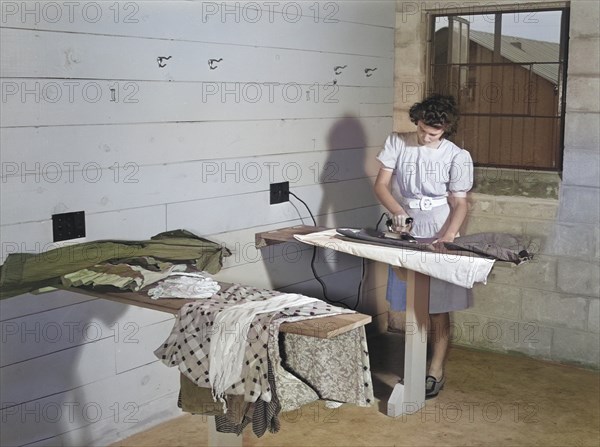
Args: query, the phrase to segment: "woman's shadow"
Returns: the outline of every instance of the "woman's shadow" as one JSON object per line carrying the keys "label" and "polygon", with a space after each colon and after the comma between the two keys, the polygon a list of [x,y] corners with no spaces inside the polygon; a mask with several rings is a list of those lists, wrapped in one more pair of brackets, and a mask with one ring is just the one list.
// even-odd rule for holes
{"label": "woman's shadow", "polygon": [[[315,179],[315,184],[291,188],[290,204],[294,207],[298,217],[288,225],[292,226],[300,224],[325,228],[351,227],[355,228],[374,227],[378,216],[378,207],[372,189],[372,183],[367,173],[367,144],[364,126],[359,119],[353,116],[345,116],[334,123],[327,134],[325,145],[326,158],[316,156],[310,170]],[[332,249],[318,248],[314,250],[311,246],[295,241],[291,241],[262,249],[262,256],[272,287],[283,292],[300,293],[352,308],[364,304],[358,302],[358,290],[361,280],[361,258],[341,253]],[[300,281],[293,281],[301,276]]]}
{"label": "woman's shadow", "polygon": [[[108,401],[102,398],[102,382],[110,383],[116,376],[116,329],[123,326],[121,320],[125,313],[125,306],[108,301],[75,295],[70,291],[58,290],[47,294],[22,296],[3,300],[3,309],[16,315],[5,323],[9,327],[17,327],[22,331],[8,338],[2,348],[2,382],[9,387],[10,393],[3,399],[3,424],[2,445],[12,445],[33,444],[44,440],[62,445],[90,445],[107,430],[107,422],[113,423],[114,405],[122,405],[118,398]],[[34,314],[27,314],[19,308],[21,299],[26,303],[44,300],[46,309]],[[119,395],[112,393],[113,399]]]}
{"label": "woman's shadow", "polygon": [[[300,197],[311,205],[318,205],[318,212],[314,216],[317,226],[327,228],[375,228],[381,216],[381,208],[373,192],[373,179],[379,166],[376,157],[382,142],[372,142],[373,147],[369,147],[365,127],[359,118],[347,115],[335,122],[328,132],[326,143],[327,156],[319,171],[318,182],[319,190],[305,188],[307,192],[317,191],[318,197]],[[373,316],[384,314],[389,310],[385,299],[376,299],[373,289],[383,285],[376,282],[375,263],[364,262],[362,258],[342,253],[333,249],[313,248],[298,242],[289,242],[281,246],[281,259],[286,263],[285,253],[295,253],[293,269],[311,273],[312,278],[282,287],[277,284],[282,266],[270,267],[271,263],[266,263],[270,278],[275,288],[284,292],[299,293],[317,298]],[[390,380],[381,380],[374,368],[389,371],[388,361],[378,357],[397,358],[401,351],[392,356],[387,348],[381,352],[371,352],[372,376],[375,395],[386,402],[397,379],[396,375]],[[304,211],[304,206],[292,198],[291,203],[295,206],[305,225],[314,225]],[[375,325],[382,322],[378,321],[366,328],[368,332],[381,332]]]}
{"label": "woman's shadow", "polygon": [[[319,182],[322,194],[318,213],[316,217],[318,225],[329,228],[339,228],[343,227],[356,228],[374,227],[378,217],[378,207],[373,193],[372,183],[369,177],[367,163],[369,162],[367,137],[363,123],[356,117],[348,115],[338,120],[331,128],[327,137],[327,157],[320,171]],[[368,290],[368,284],[362,284],[369,276],[362,274],[362,258],[346,254],[330,249],[317,249],[314,265],[314,270],[324,285],[316,284],[321,290],[315,292],[317,297],[333,303],[339,303],[363,312],[369,309],[364,308],[364,302],[360,302],[360,289]]]}
{"label": "woman's shadow", "polygon": [[[383,228],[381,208],[373,192],[373,181],[379,167],[376,156],[383,142],[375,142],[376,146],[370,149],[364,129],[359,119],[348,115],[336,123],[328,135],[329,163],[340,170],[332,170],[326,163],[321,182],[324,191],[319,214],[323,226],[330,228],[348,227],[355,228]],[[322,277],[327,286],[328,298],[332,302],[337,299],[361,312],[374,317],[388,311],[388,304],[383,297],[377,298],[373,290],[382,284],[377,284],[375,268],[387,270],[387,266],[378,265],[360,258],[331,250],[322,249],[323,258],[317,265],[317,271]],[[379,401],[379,409],[385,414],[388,399],[397,381],[397,374],[403,367],[400,360],[403,356],[403,342],[385,335],[374,336],[368,340],[374,394]],[[342,180],[341,188],[331,188],[329,184],[332,179],[332,172],[339,172]],[[373,335],[379,333],[380,329],[375,327],[376,322],[370,331]],[[349,184],[347,189],[343,183]]]}

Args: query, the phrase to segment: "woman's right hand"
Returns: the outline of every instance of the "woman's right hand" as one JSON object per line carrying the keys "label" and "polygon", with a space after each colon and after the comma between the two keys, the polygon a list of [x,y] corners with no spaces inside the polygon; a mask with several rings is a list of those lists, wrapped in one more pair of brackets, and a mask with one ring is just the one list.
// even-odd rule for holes
{"label": "woman's right hand", "polygon": [[397,233],[409,233],[412,228],[413,218],[412,218],[404,213],[394,214],[392,217],[392,230]]}

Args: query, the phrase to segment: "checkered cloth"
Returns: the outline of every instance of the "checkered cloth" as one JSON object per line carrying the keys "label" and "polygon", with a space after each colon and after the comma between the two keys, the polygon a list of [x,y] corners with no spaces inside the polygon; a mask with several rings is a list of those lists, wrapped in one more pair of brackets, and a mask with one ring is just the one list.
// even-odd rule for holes
{"label": "checkered cloth", "polygon": [[[209,357],[211,338],[215,338],[219,329],[214,323],[215,316],[228,307],[250,301],[261,301],[282,294],[276,291],[243,286],[236,284],[207,299],[185,305],[179,311],[172,332],[164,343],[154,353],[162,362],[171,367],[177,366],[182,373],[199,386],[211,388],[209,379],[210,361]],[[273,319],[285,316],[314,318],[316,316],[325,316],[353,312],[318,301],[301,307],[289,307],[279,311],[256,315],[245,339],[246,347],[241,377],[242,379],[228,388],[224,394],[243,395],[246,402],[255,402],[259,397],[266,402],[271,402],[272,392],[268,379],[268,363],[269,327]]]}

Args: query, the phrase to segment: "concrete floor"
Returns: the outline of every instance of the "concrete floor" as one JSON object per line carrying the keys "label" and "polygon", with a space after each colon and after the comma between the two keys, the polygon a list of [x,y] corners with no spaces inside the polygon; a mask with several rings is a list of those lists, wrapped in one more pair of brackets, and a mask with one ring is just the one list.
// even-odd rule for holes
{"label": "concrete floor", "polygon": [[[368,409],[346,404],[336,409],[328,409],[320,402],[307,405],[296,411],[280,415],[282,429],[276,434],[268,433],[258,439],[248,428],[243,435],[243,446],[517,446],[600,446],[600,375],[596,372],[519,357],[452,347],[447,366],[447,381],[444,389],[437,398],[427,401],[425,408],[413,415],[390,418],[385,415],[387,400],[394,385],[401,375],[403,338],[400,334],[388,333],[369,339],[372,374],[377,403]],[[123,447],[144,446],[207,446],[208,430],[207,418],[188,414],[133,436],[114,445]]]}

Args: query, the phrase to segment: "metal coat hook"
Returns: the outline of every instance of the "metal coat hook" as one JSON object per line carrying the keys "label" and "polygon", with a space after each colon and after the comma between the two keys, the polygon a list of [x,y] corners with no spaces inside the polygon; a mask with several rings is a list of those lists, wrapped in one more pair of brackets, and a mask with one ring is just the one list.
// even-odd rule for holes
{"label": "metal coat hook", "polygon": [[335,66],[334,68],[334,72],[336,75],[340,75],[342,72],[340,71],[348,67],[346,66],[348,65],[343,65],[345,66]]}
{"label": "metal coat hook", "polygon": [[372,76],[372,72],[376,71],[378,69],[376,68],[366,68],[364,71],[366,75],[366,77],[368,77]]}
{"label": "metal coat hook", "polygon": [[162,57],[164,56],[160,56],[156,58],[158,59],[157,60],[159,68],[164,68],[166,65],[166,63],[163,63],[163,61],[171,59],[172,56]]}
{"label": "metal coat hook", "polygon": [[214,64],[222,61],[224,59],[220,58],[218,59],[210,59],[209,58],[208,63],[210,70],[214,70],[214,69],[218,68],[218,66]]}

